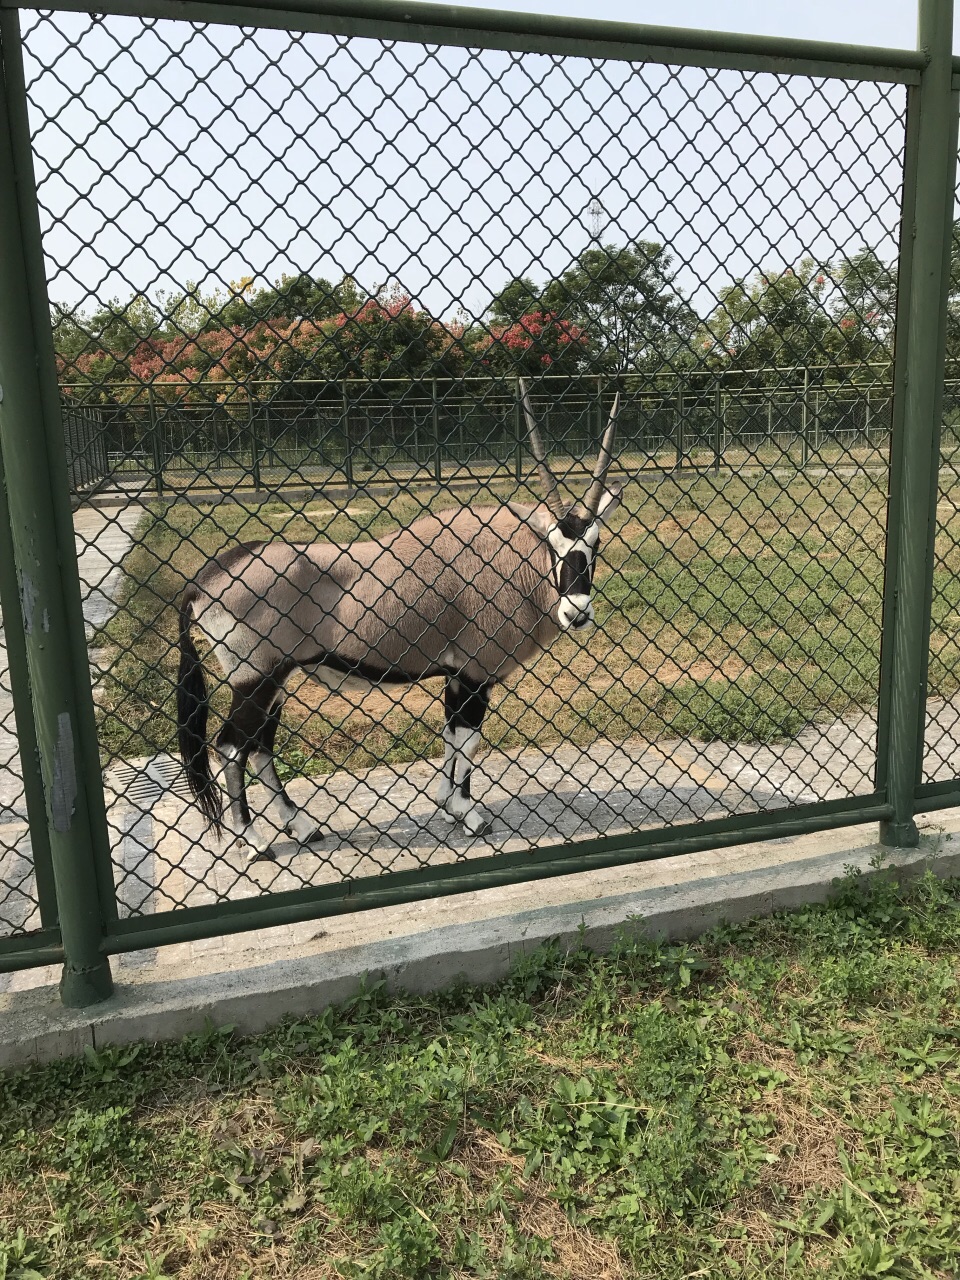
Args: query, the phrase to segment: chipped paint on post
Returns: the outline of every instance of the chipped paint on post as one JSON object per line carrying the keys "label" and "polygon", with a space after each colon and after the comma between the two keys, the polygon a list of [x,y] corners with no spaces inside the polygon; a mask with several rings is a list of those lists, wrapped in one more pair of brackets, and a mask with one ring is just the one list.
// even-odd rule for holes
{"label": "chipped paint on post", "polygon": [[51,816],[55,831],[62,832],[69,831],[75,810],[77,787],[74,741],[70,715],[64,712],[57,716],[58,734],[53,763],[53,773],[50,802]]}
{"label": "chipped paint on post", "polygon": [[32,580],[25,572],[21,571],[20,578],[20,595],[25,635],[30,636],[33,632],[33,618],[37,597]]}

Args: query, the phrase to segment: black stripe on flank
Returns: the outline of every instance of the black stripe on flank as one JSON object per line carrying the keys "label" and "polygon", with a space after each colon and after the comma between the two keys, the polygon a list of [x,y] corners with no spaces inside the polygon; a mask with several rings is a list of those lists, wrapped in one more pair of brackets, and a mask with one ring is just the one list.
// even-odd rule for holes
{"label": "black stripe on flank", "polygon": [[345,675],[357,677],[371,684],[405,684],[414,683],[426,679],[451,675],[447,668],[436,666],[417,671],[408,671],[398,666],[387,667],[360,660],[352,661],[332,652],[319,651],[316,655],[299,659],[297,665],[309,673],[309,669],[315,665],[328,667]]}

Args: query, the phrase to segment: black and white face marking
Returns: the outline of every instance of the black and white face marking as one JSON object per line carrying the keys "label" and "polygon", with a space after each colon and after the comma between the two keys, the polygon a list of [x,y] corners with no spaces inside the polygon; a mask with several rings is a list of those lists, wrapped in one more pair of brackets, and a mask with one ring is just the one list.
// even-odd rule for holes
{"label": "black and white face marking", "polygon": [[599,522],[570,513],[547,532],[547,540],[552,555],[554,576],[560,597],[558,609],[558,622],[562,630],[582,631],[594,623],[594,610],[590,600],[599,534]]}

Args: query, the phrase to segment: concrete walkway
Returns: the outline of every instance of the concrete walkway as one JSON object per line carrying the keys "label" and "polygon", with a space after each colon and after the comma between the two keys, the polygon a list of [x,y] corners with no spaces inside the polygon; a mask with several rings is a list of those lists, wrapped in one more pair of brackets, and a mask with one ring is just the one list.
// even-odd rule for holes
{"label": "concrete walkway", "polygon": [[[869,715],[806,731],[792,743],[769,746],[698,744],[689,740],[595,744],[587,749],[567,745],[552,751],[487,752],[477,763],[474,792],[494,820],[494,832],[482,839],[472,838],[439,815],[432,799],[440,761],[430,760],[292,781],[287,787],[294,799],[322,822],[324,838],[306,849],[277,832],[271,860],[249,861],[245,850],[230,846],[207,831],[194,805],[185,799],[175,762],[167,756],[109,768],[107,798],[122,915],[145,914],[341,881],[345,879],[438,865],[606,834],[613,835],[738,812],[753,812],[871,791],[875,725]],[[116,956],[114,973],[164,980],[198,959],[228,972],[249,963],[251,936],[231,935]],[[16,991],[56,981],[56,971],[36,969],[0,977],[0,991]],[[326,921],[267,930],[276,948],[325,933]],[[250,786],[251,808],[266,807],[268,796],[262,787]],[[777,857],[792,857],[786,846]]]}

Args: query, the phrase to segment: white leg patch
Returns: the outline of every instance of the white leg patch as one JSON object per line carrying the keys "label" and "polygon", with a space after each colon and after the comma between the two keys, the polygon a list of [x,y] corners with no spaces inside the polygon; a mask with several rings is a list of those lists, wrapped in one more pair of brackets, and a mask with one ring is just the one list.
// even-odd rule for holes
{"label": "white leg patch", "polygon": [[473,769],[473,761],[480,744],[481,736],[479,731],[467,728],[458,728],[452,731],[444,730],[446,748],[442,777],[437,793],[437,801],[448,818],[462,823],[470,834],[483,834],[491,829],[492,824],[482,809],[475,804],[469,793],[469,782]]}
{"label": "white leg patch", "polygon": [[436,800],[439,806],[443,807],[448,800],[454,788],[453,773],[453,766],[456,754],[456,748],[446,727],[443,732],[445,743],[445,753],[441,773],[440,781],[437,789]]}

